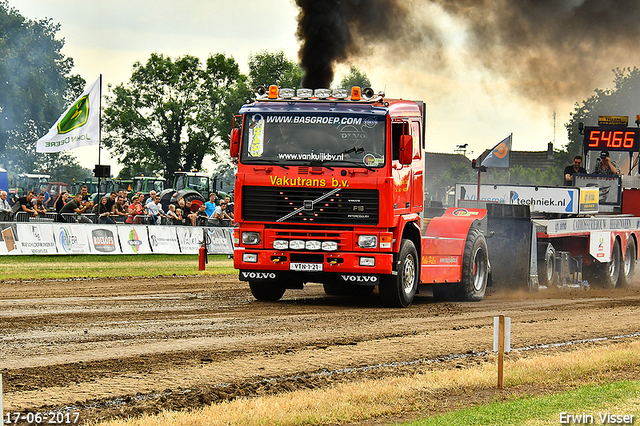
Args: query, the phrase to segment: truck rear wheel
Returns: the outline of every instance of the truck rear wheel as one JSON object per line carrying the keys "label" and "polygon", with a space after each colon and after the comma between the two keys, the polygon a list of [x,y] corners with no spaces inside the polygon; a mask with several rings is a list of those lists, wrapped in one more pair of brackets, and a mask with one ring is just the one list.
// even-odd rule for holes
{"label": "truck rear wheel", "polygon": [[548,243],[540,243],[538,246],[538,271],[539,285],[549,288],[553,286],[557,285],[556,276],[556,251],[552,244]]}
{"label": "truck rear wheel", "polygon": [[380,297],[383,305],[390,307],[408,307],[412,302],[417,291],[418,279],[418,270],[419,266],[417,252],[414,244],[411,240],[403,239],[401,244],[397,262],[397,274],[382,277],[379,286]]}
{"label": "truck rear wheel", "polygon": [[634,239],[631,236],[628,240],[627,245],[625,252],[625,258],[623,262],[618,281],[618,287],[627,287],[631,285],[633,277],[635,273],[636,257],[636,244]]}
{"label": "truck rear wheel", "polygon": [[282,298],[286,289],[284,285],[276,282],[263,282],[249,281],[249,284],[252,295],[259,301],[276,301]]}
{"label": "truck rear wheel", "polygon": [[613,248],[610,262],[600,263],[596,262],[589,268],[590,276],[587,280],[591,283],[592,281],[594,285],[602,288],[611,289],[616,287],[621,271],[622,264],[621,259],[621,252],[619,240],[616,239]]}
{"label": "truck rear wheel", "polygon": [[462,296],[465,301],[479,301],[483,299],[485,294],[488,280],[488,254],[486,241],[484,236],[478,227],[471,227],[466,239],[463,257],[462,276],[461,287],[462,285]]}

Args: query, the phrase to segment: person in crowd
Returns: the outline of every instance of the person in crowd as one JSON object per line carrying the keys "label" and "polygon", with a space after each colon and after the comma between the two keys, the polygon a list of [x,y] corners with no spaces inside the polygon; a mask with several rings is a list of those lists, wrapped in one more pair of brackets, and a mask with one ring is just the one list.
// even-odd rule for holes
{"label": "person in crowd", "polygon": [[205,204],[201,204],[197,212],[196,213],[196,225],[199,226],[205,226],[209,217],[206,213],[206,208]]}
{"label": "person in crowd", "polygon": [[32,205],[32,201],[35,195],[33,191],[29,191],[26,196],[20,197],[18,199],[19,204],[20,202],[20,207],[18,212],[24,212],[26,215],[27,221],[29,217],[36,217],[38,214]]}
{"label": "person in crowd", "polygon": [[182,214],[182,210],[179,208],[175,208],[176,215],[178,219],[178,223],[176,224],[184,225],[184,219]]}
{"label": "person in crowd", "polygon": [[212,193],[209,194],[209,199],[210,200],[205,203],[205,212],[209,218],[212,216],[215,210],[216,206],[215,202],[216,198],[216,194],[212,192]]}
{"label": "person in crowd", "polygon": [[231,226],[232,221],[233,221],[226,211],[227,205],[224,201],[219,204],[214,213],[214,217],[211,223],[216,226],[220,226],[227,227]]}
{"label": "person in crowd", "polygon": [[573,175],[577,173],[580,174],[585,174],[587,173],[586,169],[582,166],[583,161],[582,156],[578,155],[574,157],[573,164],[566,167],[564,171],[564,182],[563,182],[565,186],[571,186],[573,182]]}
{"label": "person in crowd", "polygon": [[149,223],[157,225],[161,223],[161,219],[165,216],[165,214],[160,203],[161,199],[159,195],[154,195],[153,202],[147,203],[146,207],[149,220]]}
{"label": "person in crowd", "polygon": [[115,204],[117,197],[117,193],[114,191],[112,191],[109,195],[107,202],[107,209],[111,214],[113,211],[113,207]]}
{"label": "person in crowd", "polygon": [[609,151],[604,150],[600,152],[600,157],[596,161],[595,168],[593,173],[598,174],[617,175],[621,174],[618,166],[615,162],[611,160],[609,155]]}
{"label": "person in crowd", "polygon": [[124,204],[124,200],[122,196],[118,196],[114,205],[111,212],[113,217],[114,217],[114,221],[121,222],[125,220],[128,215],[128,208]]}
{"label": "person in crowd", "polygon": [[81,193],[80,191],[81,197],[81,203],[83,207],[86,207],[90,212],[94,202],[90,201],[90,196],[88,193],[88,187],[84,184],[81,188]]}
{"label": "person in crowd", "polygon": [[226,211],[229,216],[230,217],[232,222],[235,220],[234,213],[234,204],[232,200],[231,202],[231,197],[227,195],[225,198],[225,202],[227,206]]}
{"label": "person in crowd", "polygon": [[174,204],[170,204],[167,212],[166,217],[170,224],[175,225],[177,225],[181,223],[181,218],[180,220],[176,212],[176,208]]}
{"label": "person in crowd", "polygon": [[126,221],[128,224],[135,223],[137,224],[141,222],[140,217],[145,214],[143,206],[140,203],[140,198],[138,195],[134,195],[131,200],[131,204],[129,205],[128,212],[129,216]]}
{"label": "person in crowd", "polygon": [[[77,221],[84,223],[93,223],[92,221],[84,216],[83,215],[90,205],[83,204],[82,199],[82,193],[77,193],[73,199],[69,201],[64,205],[60,211],[60,216],[66,219],[70,217],[74,212],[77,216]],[[69,220],[65,220],[66,222],[71,221]]]}
{"label": "person in crowd", "polygon": [[149,194],[149,197],[145,200],[146,199],[141,199],[141,204],[142,202],[145,206],[145,207],[155,202],[156,192],[155,190],[151,190]]}
{"label": "person in crowd", "polygon": [[56,219],[57,222],[66,222],[66,221],[60,214],[60,212],[63,207],[66,203],[69,196],[69,195],[67,191],[62,191],[58,196],[54,204],[54,208],[57,214]]}
{"label": "person in crowd", "polygon": [[45,194],[41,192],[38,195],[34,200],[32,200],[33,209],[35,210],[37,214],[40,218],[44,218],[46,215],[46,209],[44,205]]}
{"label": "person in crowd", "polygon": [[44,196],[43,200],[43,204],[45,208],[46,209],[49,204],[51,200],[51,196],[49,192],[46,189],[46,187],[43,187],[43,196]]}
{"label": "person in crowd", "polygon": [[99,224],[115,224],[115,221],[110,217],[112,213],[111,212],[108,207],[108,202],[109,198],[105,197],[102,197],[99,204],[97,213],[99,217]]}
{"label": "person in crowd", "polygon": [[[197,213],[193,211],[192,210],[192,202],[189,200],[184,200],[183,198],[184,206],[185,207],[181,207],[183,214],[182,214],[185,221],[185,224],[189,224],[192,226],[196,226]],[[180,200],[177,201],[180,203]]]}
{"label": "person in crowd", "polygon": [[6,191],[0,190],[0,221],[10,221],[12,218],[12,210],[7,198],[8,195]]}

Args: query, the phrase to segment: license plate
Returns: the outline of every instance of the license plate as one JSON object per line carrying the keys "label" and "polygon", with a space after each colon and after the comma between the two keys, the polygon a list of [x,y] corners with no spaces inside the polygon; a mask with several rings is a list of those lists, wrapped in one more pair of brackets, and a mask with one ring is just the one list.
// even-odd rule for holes
{"label": "license plate", "polygon": [[290,270],[295,271],[323,271],[323,264],[315,263],[290,263]]}

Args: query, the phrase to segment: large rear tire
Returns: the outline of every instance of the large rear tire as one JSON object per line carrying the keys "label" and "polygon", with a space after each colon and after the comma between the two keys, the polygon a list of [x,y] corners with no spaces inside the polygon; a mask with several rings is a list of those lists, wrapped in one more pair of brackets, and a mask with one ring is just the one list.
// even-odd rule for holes
{"label": "large rear tire", "polygon": [[486,240],[479,228],[475,227],[471,227],[467,236],[463,257],[462,276],[462,294],[463,300],[470,301],[479,301],[483,299],[485,294],[488,281],[488,254]]}
{"label": "large rear tire", "polygon": [[588,281],[598,287],[608,289],[612,289],[616,287],[621,271],[622,266],[621,257],[621,252],[619,240],[615,239],[610,262],[601,263],[595,262],[589,269],[590,274],[589,275]]}
{"label": "large rear tire", "polygon": [[259,301],[276,301],[282,298],[286,290],[284,285],[276,282],[262,282],[250,281],[249,284],[252,295]]}
{"label": "large rear tire", "polygon": [[379,291],[382,304],[388,307],[408,307],[412,302],[417,292],[419,267],[417,251],[413,242],[407,239],[403,239],[401,243],[400,250],[397,261],[397,274],[382,277],[379,286]]}
{"label": "large rear tire", "polygon": [[557,285],[556,274],[556,251],[552,244],[548,243],[541,243],[538,247],[538,271],[539,285],[549,288]]}
{"label": "large rear tire", "polygon": [[618,287],[629,287],[632,283],[633,277],[635,273],[636,259],[636,245],[635,240],[631,237],[628,238],[624,261],[622,263],[622,269],[621,269],[618,281]]}

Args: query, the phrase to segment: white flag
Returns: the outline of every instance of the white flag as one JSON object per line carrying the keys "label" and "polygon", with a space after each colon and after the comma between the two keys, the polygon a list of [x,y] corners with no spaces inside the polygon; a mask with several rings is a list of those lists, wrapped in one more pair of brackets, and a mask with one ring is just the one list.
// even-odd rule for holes
{"label": "white flag", "polygon": [[57,152],[84,146],[98,145],[100,134],[100,78],[85,90],[85,91],[60,117],[46,135],[37,141],[37,146],[36,151],[45,153],[52,152]]}

